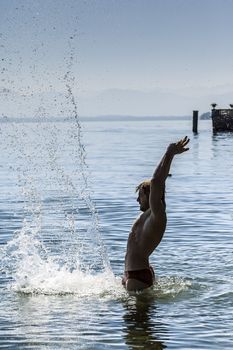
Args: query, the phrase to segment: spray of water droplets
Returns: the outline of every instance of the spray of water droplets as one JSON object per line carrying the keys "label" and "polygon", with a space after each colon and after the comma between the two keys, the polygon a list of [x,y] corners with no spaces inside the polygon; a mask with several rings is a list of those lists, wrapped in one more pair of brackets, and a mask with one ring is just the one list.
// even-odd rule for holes
{"label": "spray of water droplets", "polygon": [[[120,284],[114,278],[100,232],[98,216],[91,194],[90,178],[77,104],[73,90],[75,80],[72,71],[75,54],[73,43],[76,33],[68,38],[68,54],[66,60],[66,69],[62,79],[65,93],[55,92],[49,95],[57,108],[56,113],[66,119],[61,123],[51,121],[51,112],[48,108],[49,104],[44,94],[38,94],[29,87],[21,90],[17,97],[21,121],[13,120],[5,116],[6,123],[1,125],[2,147],[8,161],[5,165],[6,169],[16,181],[18,187],[13,192],[12,196],[17,196],[14,215],[19,217],[18,227],[1,248],[1,272],[7,275],[14,290],[29,293],[76,293],[81,295],[100,294],[113,289]],[[2,69],[2,80],[8,80],[9,90],[5,89],[2,94],[7,95],[10,104],[12,100],[12,87],[17,85],[15,81],[10,81],[11,69],[8,64],[7,69]],[[37,79],[39,71],[37,57],[39,51],[43,50],[43,46],[38,44],[32,51],[31,77]],[[24,103],[34,108],[33,117],[30,123],[26,120],[22,119],[23,115],[20,111]],[[14,67],[15,79],[19,78],[23,70],[23,61],[19,59],[18,70]],[[9,50],[4,53],[10,63],[11,54]],[[53,83],[48,80],[47,84],[51,87]]]}

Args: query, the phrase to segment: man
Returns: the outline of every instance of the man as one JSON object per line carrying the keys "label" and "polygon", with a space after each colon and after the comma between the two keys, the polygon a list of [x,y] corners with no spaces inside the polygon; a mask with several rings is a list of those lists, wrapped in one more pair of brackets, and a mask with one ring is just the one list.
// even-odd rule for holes
{"label": "man", "polygon": [[142,290],[153,285],[154,279],[154,273],[153,269],[149,264],[149,257],[161,241],[166,228],[166,222],[165,183],[166,179],[169,175],[169,171],[173,158],[176,154],[180,154],[188,150],[186,147],[190,140],[186,137],[177,142],[169,145],[163,157],[155,171],[151,180],[147,180],[138,185],[135,192],[138,192],[138,201],[140,205],[140,209],[143,213],[138,217],[133,225],[128,239],[126,256],[125,257],[125,271],[122,283],[128,291]]}

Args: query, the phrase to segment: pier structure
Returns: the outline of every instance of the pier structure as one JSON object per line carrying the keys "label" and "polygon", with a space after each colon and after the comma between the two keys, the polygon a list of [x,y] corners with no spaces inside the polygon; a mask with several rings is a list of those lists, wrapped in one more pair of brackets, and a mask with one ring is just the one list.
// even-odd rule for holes
{"label": "pier structure", "polygon": [[220,109],[216,109],[217,104],[216,103],[212,103],[214,104],[211,104],[212,108],[211,112],[213,131],[214,133],[218,132],[229,131],[233,132],[233,105],[231,104],[230,103],[230,108]]}

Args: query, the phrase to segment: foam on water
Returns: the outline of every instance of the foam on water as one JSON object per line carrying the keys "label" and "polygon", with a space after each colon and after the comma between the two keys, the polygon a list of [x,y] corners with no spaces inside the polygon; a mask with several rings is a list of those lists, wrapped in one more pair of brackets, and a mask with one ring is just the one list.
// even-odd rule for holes
{"label": "foam on water", "polygon": [[[74,294],[78,297],[96,297],[123,298],[128,296],[121,284],[121,276],[115,277],[111,269],[106,269],[102,272],[84,271],[78,268],[72,269],[65,265],[60,265],[58,257],[48,256],[45,248],[41,242],[36,237],[36,227],[33,232],[25,220],[24,226],[7,245],[4,250],[5,254],[2,256],[5,267],[4,272],[8,271],[14,279],[9,288],[13,291],[28,294],[36,294],[57,295]],[[157,279],[155,285],[146,291],[130,294],[136,296],[148,295],[159,299],[173,299],[192,289],[193,285],[191,281],[180,277],[161,277]]]}
{"label": "foam on water", "polygon": [[2,271],[4,266],[4,272],[11,276],[13,280],[9,287],[13,291],[29,294],[75,294],[79,297],[90,297],[108,295],[116,295],[122,292],[123,288],[121,287],[120,280],[115,277],[111,270],[106,269],[102,272],[86,271],[82,271],[78,268],[72,269],[65,265],[61,265],[58,257],[49,255],[45,247],[41,241],[36,238],[37,233],[37,228],[32,229],[28,223],[24,220],[24,225],[22,229],[16,233],[14,237],[6,246],[2,252]]}
{"label": "foam on water", "polygon": [[157,279],[157,283],[154,286],[154,291],[155,295],[159,298],[165,298],[167,299],[174,298],[186,292],[187,292],[194,287],[191,281],[187,279],[176,276],[169,276],[167,277],[159,277],[161,278]]}
{"label": "foam on water", "polygon": [[[50,255],[43,243],[38,237],[39,224],[32,228],[31,224],[24,220],[22,229],[15,233],[14,237],[2,250],[1,255],[2,261],[1,263],[2,271],[11,277],[12,280],[9,289],[19,293],[32,294],[58,295],[74,294],[78,297],[92,298],[101,297],[119,299],[128,297],[126,292],[121,284],[121,276],[115,277],[112,270],[107,268],[103,271],[99,272],[89,269],[83,271],[79,268],[71,269],[68,265],[60,263],[60,256],[54,256]],[[141,292],[131,293],[130,296],[152,297],[158,299],[173,299],[195,288],[190,280],[179,277],[158,277],[155,284],[152,288]]]}

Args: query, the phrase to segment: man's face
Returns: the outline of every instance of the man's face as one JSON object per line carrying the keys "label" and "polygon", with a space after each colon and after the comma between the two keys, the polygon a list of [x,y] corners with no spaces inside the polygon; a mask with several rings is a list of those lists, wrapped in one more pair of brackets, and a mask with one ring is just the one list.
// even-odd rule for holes
{"label": "man's face", "polygon": [[140,206],[140,210],[144,212],[149,208],[149,194],[144,192],[146,191],[142,188],[139,191],[137,201],[138,201]]}

